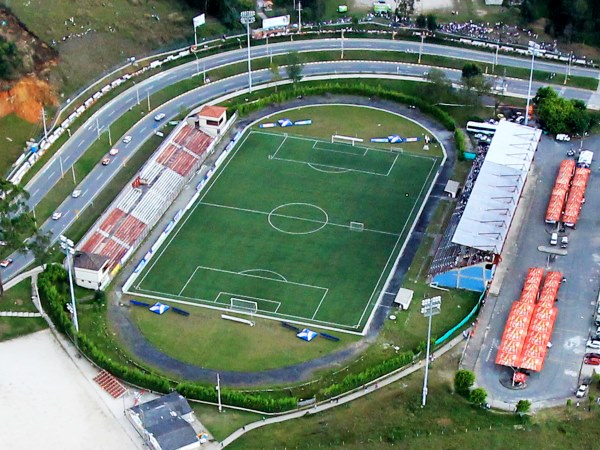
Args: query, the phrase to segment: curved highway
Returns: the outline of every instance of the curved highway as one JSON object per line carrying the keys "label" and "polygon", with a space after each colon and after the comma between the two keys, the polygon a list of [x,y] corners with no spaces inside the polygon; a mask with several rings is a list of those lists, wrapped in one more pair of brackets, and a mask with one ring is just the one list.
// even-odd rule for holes
{"label": "curved highway", "polygon": [[[194,76],[198,77],[199,87],[165,103],[157,109],[167,115],[161,124],[178,115],[182,109],[188,109],[223,94],[247,89],[247,72],[206,85],[201,85],[202,71],[242,61],[246,58],[246,49],[239,49],[190,62],[159,73],[134,85],[94,113],[71,137],[26,187],[30,194],[29,205],[33,209],[62,176],[69,176],[70,167],[89,147],[97,139],[99,127],[101,133],[140,99],[142,103],[148,95],[157,92],[174,83]],[[63,215],[59,221],[48,220],[40,228],[42,232],[51,232],[54,241],[76,220],[76,212],[86,208],[126,161],[154,131],[157,124],[153,118],[155,112],[150,112],[126,133],[134,138],[130,144],[118,143],[120,152],[107,167],[99,165],[76,187],[83,192],[79,198],[67,198],[58,209]],[[343,44],[344,50],[377,50],[419,52],[420,43],[370,39],[332,39],[276,43],[252,48],[252,58],[285,54],[291,51],[340,50]],[[361,74],[374,77],[389,76],[401,76],[422,78],[428,66],[400,63],[373,61],[340,61],[305,64],[303,72],[304,77],[338,74]],[[491,64],[495,56],[491,53],[433,44],[423,44],[423,53],[483,62]],[[7,281],[33,261],[33,255],[12,254],[13,264],[2,270],[3,279]],[[590,102],[597,93],[587,90],[556,86],[562,95],[568,98],[575,98]],[[527,92],[527,80],[508,79],[507,94],[525,96]],[[531,60],[498,54],[498,64],[528,68]],[[566,66],[545,61],[536,61],[535,69],[563,73]],[[271,80],[272,74],[267,70],[252,72],[253,84],[257,85]],[[588,68],[574,67],[570,70],[573,75],[597,77],[599,72]],[[460,70],[443,69],[451,80],[460,81]],[[534,82],[532,92],[546,84]],[[121,136],[114,136],[117,143]]]}

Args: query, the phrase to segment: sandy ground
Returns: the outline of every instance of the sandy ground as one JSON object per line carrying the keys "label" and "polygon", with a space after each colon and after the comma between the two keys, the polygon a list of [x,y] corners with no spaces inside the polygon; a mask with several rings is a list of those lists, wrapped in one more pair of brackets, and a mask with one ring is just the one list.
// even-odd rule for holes
{"label": "sandy ground", "polygon": [[[454,5],[454,0],[415,0],[415,11],[418,12],[422,11],[425,12],[437,10],[442,9],[452,9]],[[372,9],[373,0],[354,0],[354,4],[356,8],[363,9]],[[395,0],[386,0],[386,3],[394,9],[395,7]]]}
{"label": "sandy ground", "polygon": [[123,415],[123,406],[127,399],[113,399],[93,382],[92,378],[98,371],[87,364],[79,361],[75,364],[58,343],[48,329],[20,338],[0,343],[0,448],[13,450],[24,449],[108,449],[143,449],[141,439]]}

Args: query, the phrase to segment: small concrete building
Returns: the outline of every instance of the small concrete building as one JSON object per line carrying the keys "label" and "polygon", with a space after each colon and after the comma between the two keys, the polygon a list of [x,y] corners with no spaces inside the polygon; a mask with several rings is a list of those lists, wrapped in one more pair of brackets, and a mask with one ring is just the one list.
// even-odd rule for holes
{"label": "small concrete building", "polygon": [[201,445],[200,440],[192,425],[195,420],[192,409],[186,399],[177,392],[173,392],[167,395],[131,408],[126,411],[126,415],[149,447],[153,450],[188,450],[199,449]]}
{"label": "small concrete building", "polygon": [[460,183],[456,181],[452,180],[448,180],[443,193],[447,193],[451,198],[456,198],[460,190]]}
{"label": "small concrete building", "polygon": [[408,309],[413,299],[414,291],[404,288],[400,288],[394,300],[394,305],[398,306],[399,309],[404,310]]}
{"label": "small concrete building", "polygon": [[192,118],[198,125],[201,130],[213,137],[220,135],[227,121],[227,108],[219,106],[210,105],[206,105]]}
{"label": "small concrete building", "polygon": [[73,262],[75,281],[77,285],[88,289],[99,290],[104,289],[110,281],[109,268],[109,258],[98,254],[85,252],[77,252],[73,257]]}

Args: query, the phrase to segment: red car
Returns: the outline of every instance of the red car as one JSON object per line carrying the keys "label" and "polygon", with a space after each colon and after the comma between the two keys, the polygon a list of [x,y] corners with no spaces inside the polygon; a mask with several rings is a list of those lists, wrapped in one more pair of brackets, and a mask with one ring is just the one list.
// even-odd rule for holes
{"label": "red car", "polygon": [[5,268],[9,266],[13,261],[12,259],[8,258],[9,259],[2,260],[0,263],[0,267]]}
{"label": "red car", "polygon": [[585,357],[584,359],[584,363],[590,365],[600,365],[600,358],[592,357]]}

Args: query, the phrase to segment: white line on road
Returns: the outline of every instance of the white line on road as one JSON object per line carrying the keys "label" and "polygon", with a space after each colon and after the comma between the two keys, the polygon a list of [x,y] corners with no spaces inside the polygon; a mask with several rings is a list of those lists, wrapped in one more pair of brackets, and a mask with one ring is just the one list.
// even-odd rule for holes
{"label": "white line on road", "polygon": [[55,171],[54,171],[49,174],[49,178],[55,177],[54,176],[56,172],[57,171]]}
{"label": "white line on road", "polygon": [[77,147],[79,147],[77,148],[81,147],[84,143],[83,139],[82,141],[80,141]]}
{"label": "white line on road", "polygon": [[39,189],[36,190],[31,194],[33,198],[34,197],[36,196],[36,194],[41,190]]}
{"label": "white line on road", "polygon": [[144,126],[144,127],[140,129],[140,133],[143,133],[147,128],[147,126]]}

